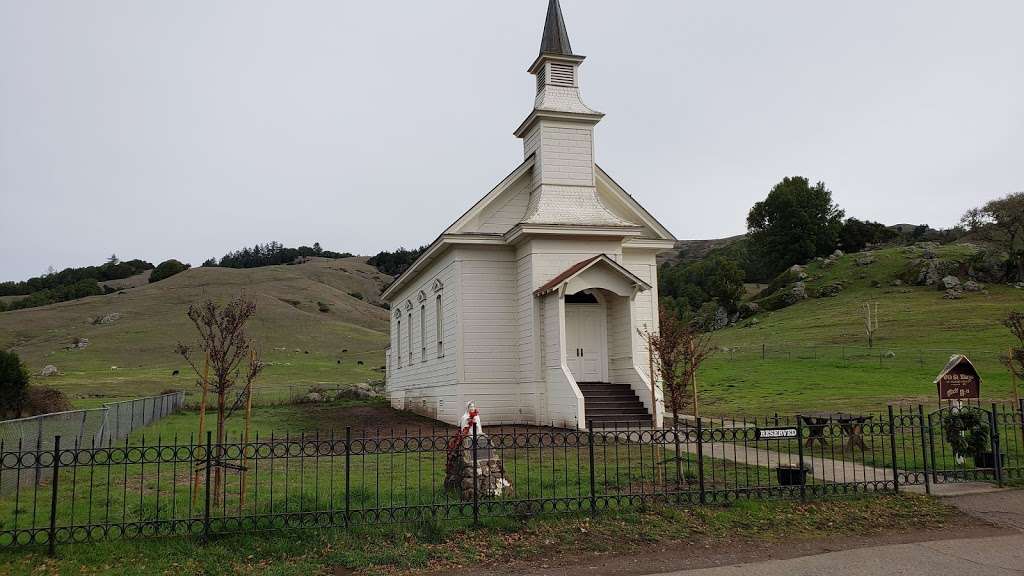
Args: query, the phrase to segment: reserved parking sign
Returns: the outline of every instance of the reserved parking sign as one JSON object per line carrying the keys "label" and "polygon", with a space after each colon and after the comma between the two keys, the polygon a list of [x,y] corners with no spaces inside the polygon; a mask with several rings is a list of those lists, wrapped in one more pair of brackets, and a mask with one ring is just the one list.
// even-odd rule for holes
{"label": "reserved parking sign", "polygon": [[798,434],[797,428],[793,427],[786,427],[784,428],[757,428],[755,431],[755,436],[757,440],[782,439],[786,439],[797,438]]}

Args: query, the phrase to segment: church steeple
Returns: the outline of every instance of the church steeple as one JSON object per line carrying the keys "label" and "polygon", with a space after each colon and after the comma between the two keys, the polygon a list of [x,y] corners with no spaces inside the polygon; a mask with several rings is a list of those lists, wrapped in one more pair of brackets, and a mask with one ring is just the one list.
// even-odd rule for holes
{"label": "church steeple", "polygon": [[540,50],[540,54],[550,54],[572,56],[572,51],[560,5],[558,0],[550,0],[546,18]]}
{"label": "church steeple", "polygon": [[534,156],[533,186],[524,224],[618,227],[636,227],[633,223],[624,220],[607,209],[599,199],[596,188],[594,157],[593,128],[604,115],[586,106],[581,99],[579,85],[579,68],[586,57],[573,54],[559,0],[549,0],[539,55],[528,70],[536,77],[537,93],[532,111],[514,133],[524,141],[524,156]]}

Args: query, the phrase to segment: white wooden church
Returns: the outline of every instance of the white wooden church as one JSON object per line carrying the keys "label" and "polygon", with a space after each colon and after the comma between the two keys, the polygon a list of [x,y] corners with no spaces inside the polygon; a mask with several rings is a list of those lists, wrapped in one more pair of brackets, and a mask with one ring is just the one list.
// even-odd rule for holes
{"label": "white wooden church", "polygon": [[514,134],[523,141],[524,160],[499,184],[440,234],[422,255],[382,295],[392,310],[387,368],[387,394],[394,406],[456,424],[468,401],[475,401],[486,423],[518,423],[583,428],[620,422],[662,423],[660,391],[652,389],[647,351],[638,329],[658,330],[657,254],[673,248],[675,237],[610,177],[594,160],[594,128],[604,115],[586,106],[580,96],[579,69],[585,59],[572,51],[558,0],[550,0],[539,55],[528,70],[536,79],[537,93],[533,108]]}

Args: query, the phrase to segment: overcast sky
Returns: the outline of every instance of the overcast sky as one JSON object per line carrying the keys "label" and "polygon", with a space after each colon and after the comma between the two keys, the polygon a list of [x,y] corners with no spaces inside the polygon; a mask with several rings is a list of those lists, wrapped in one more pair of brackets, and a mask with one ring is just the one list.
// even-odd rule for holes
{"label": "overcast sky", "polygon": [[[534,82],[525,70],[537,54],[547,0],[173,1],[0,0],[0,280],[21,279],[54,268],[101,263],[109,253],[156,262],[174,257],[194,264],[242,246],[271,240],[362,253],[427,243],[522,161],[521,143],[511,133],[533,106]],[[574,52],[588,56],[581,73],[584,102],[608,115],[597,128],[596,160],[679,238],[720,237],[744,232],[747,209],[785,175],[802,175],[826,182],[848,215],[891,223],[954,224],[965,208],[1024,187],[1024,2],[892,1],[831,2],[562,0]]]}

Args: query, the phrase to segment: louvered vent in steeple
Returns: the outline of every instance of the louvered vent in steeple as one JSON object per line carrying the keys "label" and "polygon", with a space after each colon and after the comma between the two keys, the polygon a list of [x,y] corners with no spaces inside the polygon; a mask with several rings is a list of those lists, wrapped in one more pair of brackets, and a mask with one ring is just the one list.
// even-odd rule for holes
{"label": "louvered vent in steeple", "polygon": [[571,65],[555,62],[550,63],[550,84],[557,86],[575,87],[575,67]]}
{"label": "louvered vent in steeple", "polygon": [[537,86],[537,91],[538,95],[543,89],[546,84],[546,66],[541,66],[536,76]]}

